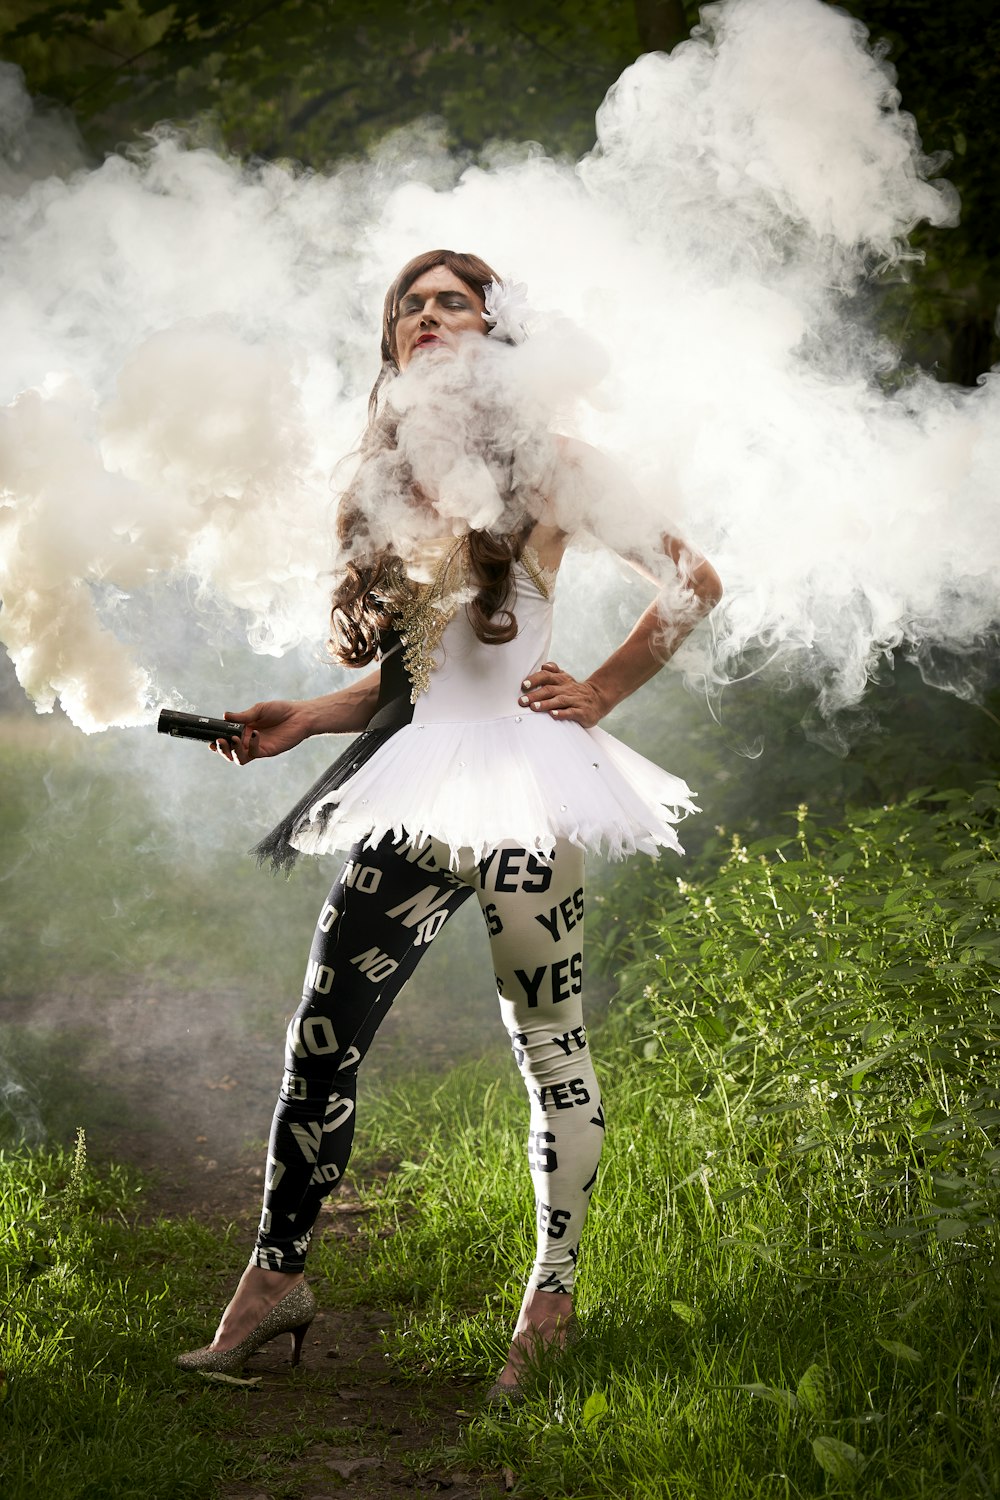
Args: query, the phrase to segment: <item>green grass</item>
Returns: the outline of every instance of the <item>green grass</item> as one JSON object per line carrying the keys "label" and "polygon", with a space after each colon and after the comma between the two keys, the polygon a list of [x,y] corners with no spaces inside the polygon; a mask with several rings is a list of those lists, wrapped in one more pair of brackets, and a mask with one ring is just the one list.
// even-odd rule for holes
{"label": "green grass", "polygon": [[[616,946],[627,1002],[594,1040],[609,1118],[609,1143],[585,1247],[578,1301],[584,1335],[570,1353],[539,1371],[530,1402],[502,1421],[483,1415],[467,1427],[463,1459],[514,1468],[524,1496],[620,1497],[624,1500],[741,1500],[853,1494],[879,1500],[969,1500],[1000,1489],[997,1095],[995,1091],[997,789],[883,809],[821,835],[800,820],[783,847],[746,851],[736,839],[721,870],[695,888],[649,893],[646,928]],[[394,1355],[403,1362],[489,1379],[500,1365],[532,1251],[530,1192],[520,1147],[525,1113],[515,1072],[484,1063],[379,1100],[362,1137],[363,1152],[402,1158],[403,1168],[379,1196],[359,1288],[404,1310]]]}
{"label": "green grass", "polygon": [[0,1365],[2,1369],[0,1489],[6,1500],[180,1500],[204,1500],[216,1491],[220,1475],[239,1470],[242,1448],[232,1437],[232,1397],[179,1377],[171,1364],[176,1349],[203,1333],[210,1274],[226,1256],[225,1240],[192,1223],[135,1224],[140,1185],[117,1168],[98,1175],[88,1166],[81,1136],[75,1152],[0,1152]]}
{"label": "green grass", "polygon": [[[530,1402],[509,1419],[478,1418],[467,1429],[463,1459],[515,1468],[523,1495],[591,1497],[810,1497],[842,1492],[903,1499],[990,1495],[1000,1481],[995,1389],[1000,1376],[996,1339],[1000,1281],[986,1244],[902,1243],[860,1256],[849,1231],[850,1202],[834,1164],[800,1150],[801,1120],[788,1115],[751,1120],[749,1110],[667,1098],[626,1037],[609,1025],[597,1041],[611,1134],[582,1264],[578,1303],[584,1334],[571,1353],[541,1372]],[[394,1352],[410,1369],[431,1368],[488,1380],[502,1361],[532,1248],[529,1188],[520,1145],[523,1110],[518,1079],[497,1083],[486,1063],[450,1076],[446,1087],[412,1089],[381,1102],[365,1139],[371,1151],[411,1149],[415,1128],[436,1119],[421,1161],[392,1180],[375,1219],[358,1293],[397,1304],[404,1319]],[[890,1227],[871,1204],[868,1225]],[[839,1488],[828,1468],[840,1464],[846,1479]]]}
{"label": "green grass", "polygon": [[[924,795],[820,830],[800,811],[786,839],[748,846],[730,839],[719,869],[677,886],[666,865],[632,869],[607,896],[598,925],[622,998],[593,1041],[611,1130],[580,1271],[581,1340],[563,1357],[539,1368],[526,1404],[507,1416],[470,1418],[458,1462],[513,1468],[521,1495],[580,1500],[812,1500],[839,1494],[874,1500],[979,1500],[1000,1491],[1000,1276],[996,1257],[1000,1193],[997,894],[998,788],[986,785],[973,794]],[[227,1247],[192,1223],[132,1228],[133,1188],[116,1171],[101,1179],[70,1156],[3,1156],[2,1263],[10,1297],[0,1329],[8,1378],[1,1480],[4,1496],[211,1496],[223,1475],[251,1471],[246,1438],[222,1444],[233,1402],[187,1383],[179,1396],[171,1352],[202,1333]],[[468,1409],[501,1363],[534,1245],[530,1188],[522,1151],[526,1107],[513,1063],[490,1058],[365,1100],[356,1169],[391,1157],[401,1165],[389,1182],[371,1186],[363,1255],[320,1240],[313,1266],[337,1298],[395,1305],[400,1320],[390,1353],[417,1381],[426,1367],[469,1379]],[[252,1455],[254,1480],[265,1484],[269,1468]]]}
{"label": "green grass", "polygon": [[[98,1172],[89,1167],[81,1134],[75,1152],[0,1150],[0,1492],[7,1500],[211,1500],[227,1481],[249,1480],[264,1493],[293,1496],[287,1463],[325,1435],[303,1426],[279,1431],[264,1418],[264,1398],[258,1388],[239,1390],[178,1373],[172,1362],[177,1350],[203,1341],[243,1250],[230,1235],[189,1220],[140,1222],[143,1181],[115,1166]],[[334,1429],[338,1443],[360,1436],[341,1423]]]}

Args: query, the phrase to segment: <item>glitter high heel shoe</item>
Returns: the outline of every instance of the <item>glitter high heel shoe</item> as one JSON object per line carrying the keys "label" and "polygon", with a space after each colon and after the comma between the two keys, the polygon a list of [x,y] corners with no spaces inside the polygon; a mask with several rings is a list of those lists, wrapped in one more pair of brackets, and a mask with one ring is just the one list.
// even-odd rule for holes
{"label": "glitter high heel shoe", "polygon": [[517,1384],[511,1384],[501,1383],[498,1379],[485,1394],[483,1401],[484,1406],[495,1411],[499,1411],[521,1405],[525,1400],[524,1390]]}
{"label": "glitter high heel shoe", "polygon": [[266,1342],[286,1332],[292,1335],[292,1366],[299,1363],[304,1336],[315,1315],[316,1301],[311,1289],[305,1281],[301,1281],[277,1303],[242,1341],[231,1349],[220,1351],[209,1346],[182,1353],[176,1357],[175,1364],[183,1370],[231,1374],[240,1369],[248,1358]]}

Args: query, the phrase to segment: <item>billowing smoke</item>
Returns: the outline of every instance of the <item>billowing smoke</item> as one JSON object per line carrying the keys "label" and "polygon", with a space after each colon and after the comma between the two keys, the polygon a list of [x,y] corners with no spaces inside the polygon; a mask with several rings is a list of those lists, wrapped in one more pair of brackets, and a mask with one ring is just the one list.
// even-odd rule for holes
{"label": "billowing smoke", "polygon": [[[905,264],[913,225],[955,221],[955,194],[934,176],[882,62],[859,24],[818,0],[728,0],[705,11],[705,29],[670,55],[642,57],[615,85],[598,113],[598,148],[574,167],[527,147],[500,147],[481,165],[463,169],[422,129],[394,137],[369,160],[320,175],[226,159],[165,129],[89,172],[34,114],[14,71],[0,73],[0,123],[9,159],[2,236],[0,399],[0,635],[39,710],[60,703],[82,729],[147,722],[157,702],[193,699],[198,685],[155,666],[164,635],[193,613],[203,624],[239,618],[254,651],[276,654],[325,635],[339,456],[357,449],[377,360],[380,295],[403,261],[436,244],[474,251],[530,289],[532,340],[488,359],[502,374],[519,451],[543,462],[547,423],[605,453],[570,501],[611,546],[650,548],[672,526],[709,554],[726,584],[726,601],[684,659],[692,675],[715,684],[768,657],[814,682],[826,709],[856,702],[879,655],[899,647],[937,662],[971,653],[996,618],[1000,546],[992,484],[999,465],[996,380],[964,393],[921,379],[888,396],[877,382],[894,355],[858,318],[852,295],[870,274]],[[457,370],[399,386],[400,411],[433,395],[438,416],[415,459],[444,486],[454,527],[496,515],[497,491],[481,452],[481,410]],[[413,507],[388,485],[379,511],[388,534],[413,532]]]}

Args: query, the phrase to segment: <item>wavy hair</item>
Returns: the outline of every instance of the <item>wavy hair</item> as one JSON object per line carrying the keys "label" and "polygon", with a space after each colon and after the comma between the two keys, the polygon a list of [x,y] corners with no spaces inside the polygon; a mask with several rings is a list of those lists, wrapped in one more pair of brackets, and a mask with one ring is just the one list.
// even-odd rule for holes
{"label": "wavy hair", "polygon": [[[357,477],[341,498],[337,519],[338,541],[352,556],[332,597],[330,652],[344,665],[364,666],[377,656],[380,632],[388,628],[403,595],[398,558],[391,547],[376,547],[357,493],[359,487]],[[470,288],[481,303],[489,282],[501,280],[487,263],[475,255],[440,249],[417,255],[404,266],[386,292],[382,322],[381,367],[368,399],[368,424],[361,446],[361,468],[384,450],[396,447],[396,423],[380,400],[384,386],[399,375],[396,334],[399,304],[413,283],[429,271],[441,265]],[[484,530],[470,530],[466,540],[472,583],[477,592],[465,607],[475,635],[486,644],[501,644],[515,638],[518,624],[510,606],[513,592],[512,567],[519,558],[533,523],[530,516],[516,532],[497,534]]]}

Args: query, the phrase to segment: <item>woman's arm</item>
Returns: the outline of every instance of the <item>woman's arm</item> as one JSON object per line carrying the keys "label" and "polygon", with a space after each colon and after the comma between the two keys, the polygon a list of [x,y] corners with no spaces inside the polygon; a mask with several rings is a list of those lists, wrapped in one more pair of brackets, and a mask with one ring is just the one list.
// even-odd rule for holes
{"label": "woman's arm", "polygon": [[701,553],[674,535],[663,534],[658,548],[646,545],[643,501],[631,482],[618,466],[604,454],[577,439],[557,438],[558,458],[551,475],[547,520],[565,534],[585,529],[616,552],[659,588],[658,597],[644,612],[624,642],[585,681],[577,681],[552,662],[546,662],[525,681],[521,705],[591,727],[661,669],[702,618],[721,600],[723,589],[717,573]]}
{"label": "woman's arm", "polygon": [[546,520],[565,536],[577,530],[589,531],[659,587],[659,597],[642,615],[622,645],[584,681],[578,682],[552,662],[546,662],[525,682],[520,704],[591,727],[659,670],[698,623],[720,601],[723,586],[711,565],[697,550],[671,534],[662,535],[659,549],[649,548],[645,541],[644,503],[630,480],[610,458],[577,439],[557,438],[558,457],[551,474]]}
{"label": "woman's arm", "polygon": [[225,719],[245,724],[241,739],[231,745],[225,741],[217,741],[211,747],[226,758],[240,764],[256,759],[274,756],[293,748],[307,738],[318,734],[359,732],[366,727],[376,707],[380,684],[380,668],[358,682],[336,692],[308,700],[273,700],[256,704],[246,711],[226,711]]}
{"label": "woman's arm", "polygon": [[696,626],[721,599],[723,591],[719,577],[706,558],[676,537],[664,535],[661,541],[662,553],[657,560],[626,554],[626,560],[642,574],[662,587],[656,600],[645,610],[624,642],[587,678],[579,682],[552,662],[545,663],[525,681],[521,705],[590,727],[657,673]]}

